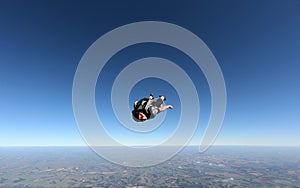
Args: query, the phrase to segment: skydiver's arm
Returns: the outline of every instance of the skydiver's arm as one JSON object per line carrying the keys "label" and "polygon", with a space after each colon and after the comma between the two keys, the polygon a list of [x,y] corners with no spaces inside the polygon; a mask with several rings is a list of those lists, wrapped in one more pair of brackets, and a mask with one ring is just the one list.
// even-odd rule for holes
{"label": "skydiver's arm", "polygon": [[164,111],[169,108],[172,109],[174,107],[171,105],[167,105],[159,107],[160,112]]}

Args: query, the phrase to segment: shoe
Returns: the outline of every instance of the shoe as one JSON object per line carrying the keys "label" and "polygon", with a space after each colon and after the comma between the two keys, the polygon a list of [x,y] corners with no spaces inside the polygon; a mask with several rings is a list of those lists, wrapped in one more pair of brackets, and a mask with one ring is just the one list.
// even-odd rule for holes
{"label": "shoe", "polygon": [[148,98],[152,97],[150,98],[154,99],[154,96],[151,92],[149,96],[151,96]]}
{"label": "shoe", "polygon": [[158,97],[164,97],[164,100],[162,101],[166,101],[166,97],[161,95]]}

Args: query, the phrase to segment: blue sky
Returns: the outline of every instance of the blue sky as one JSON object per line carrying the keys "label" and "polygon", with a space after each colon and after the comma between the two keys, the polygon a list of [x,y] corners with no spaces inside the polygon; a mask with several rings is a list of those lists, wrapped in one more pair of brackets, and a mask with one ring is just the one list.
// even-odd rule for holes
{"label": "blue sky", "polygon": [[[222,128],[216,140],[215,145],[265,145],[300,146],[300,108],[300,75],[300,1],[234,1],[191,1],[187,3],[178,1],[144,1],[102,1],[6,1],[0,1],[0,131],[0,146],[28,146],[43,145],[60,146],[85,145],[78,131],[72,108],[72,87],[75,71],[82,56],[91,44],[101,36],[113,29],[132,22],[153,20],[173,23],[188,29],[202,39],[214,54],[223,72],[227,91],[227,110]],[[108,62],[98,80],[96,91],[96,103],[99,111],[105,108],[105,126],[112,136],[124,142],[129,143],[145,138],[145,143],[159,142],[172,133],[180,111],[179,98],[174,89],[162,80],[148,79],[140,82],[130,93],[129,103],[133,102],[135,98],[147,96],[149,92],[166,94],[167,102],[177,107],[167,113],[166,121],[157,134],[138,135],[133,139],[131,133],[123,134],[122,129],[110,125],[115,125],[116,119],[112,113],[109,93],[112,82],[122,67],[140,58],[151,56],[161,57],[174,61],[184,69],[195,83],[200,98],[201,110],[199,125],[191,144],[198,144],[203,135],[210,111],[210,93],[205,79],[200,70],[196,70],[189,57],[177,50],[160,44],[142,44],[129,47],[119,52]],[[154,82],[157,87],[150,87]],[[104,78],[108,81],[103,83]]]}

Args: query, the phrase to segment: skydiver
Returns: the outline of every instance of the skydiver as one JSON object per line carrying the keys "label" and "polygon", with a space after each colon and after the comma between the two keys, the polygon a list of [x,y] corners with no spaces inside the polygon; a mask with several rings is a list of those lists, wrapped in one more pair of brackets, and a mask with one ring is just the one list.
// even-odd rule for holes
{"label": "skydiver", "polygon": [[132,112],[132,116],[134,120],[138,122],[142,122],[147,120],[152,119],[159,113],[164,111],[167,109],[171,109],[174,107],[171,105],[163,105],[163,101],[166,101],[166,97],[165,97],[161,95],[155,102],[154,99],[154,95],[152,94],[150,94],[149,98],[145,98],[138,100],[140,101],[135,101],[134,105],[134,109]]}

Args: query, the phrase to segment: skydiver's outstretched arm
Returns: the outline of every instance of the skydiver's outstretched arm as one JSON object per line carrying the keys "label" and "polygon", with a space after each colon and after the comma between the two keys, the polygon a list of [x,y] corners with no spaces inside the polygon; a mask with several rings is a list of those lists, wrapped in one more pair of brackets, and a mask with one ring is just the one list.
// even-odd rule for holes
{"label": "skydiver's outstretched arm", "polygon": [[159,107],[160,112],[164,111],[169,108],[170,109],[174,108],[173,107],[172,105],[167,105]]}

